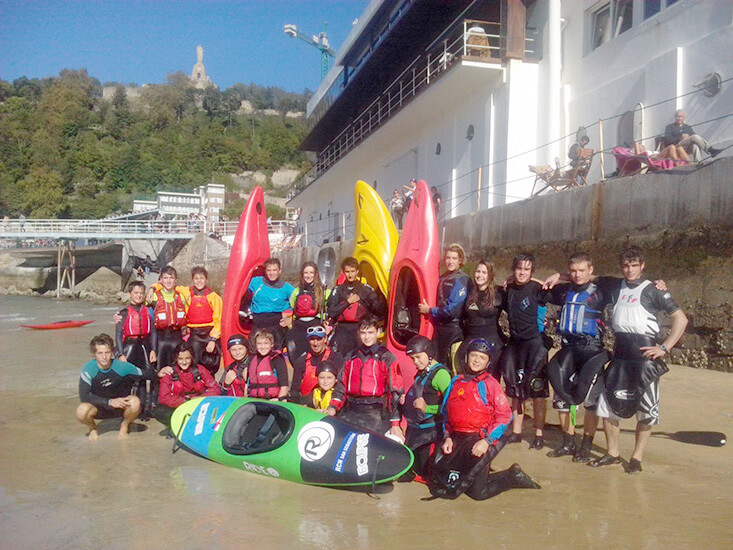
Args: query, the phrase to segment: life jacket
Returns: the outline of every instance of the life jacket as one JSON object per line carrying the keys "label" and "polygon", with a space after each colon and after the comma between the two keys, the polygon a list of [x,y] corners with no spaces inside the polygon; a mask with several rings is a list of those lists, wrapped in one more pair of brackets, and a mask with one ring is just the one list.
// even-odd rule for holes
{"label": "life jacket", "polygon": [[490,375],[489,371],[484,372],[468,380],[463,373],[454,379],[444,409],[453,431],[467,433],[479,433],[483,438],[487,435],[485,431],[487,426],[491,426],[494,422],[494,410],[488,406],[487,390],[485,381]]}
{"label": "life jacket", "polygon": [[159,290],[155,292],[157,299],[154,310],[155,325],[157,330],[164,330],[170,328],[178,330],[185,326],[186,318],[186,309],[182,298],[179,292],[174,291],[173,303],[166,302],[161,291]]}
{"label": "life jacket", "polygon": [[362,304],[362,295],[356,291],[359,289],[358,283],[353,289],[353,293],[359,294],[360,300],[351,304],[337,317],[337,321],[354,322],[358,322],[364,317],[367,312],[366,308]]}
{"label": "life jacket", "polygon": [[141,306],[139,310],[129,304],[126,309],[127,311],[127,316],[124,321],[123,330],[123,339],[132,338],[141,338],[150,335],[152,328],[152,322],[146,306]]}
{"label": "life jacket", "polygon": [[295,300],[294,310],[294,314],[297,318],[314,317],[320,312],[316,301],[314,292],[311,290],[299,289],[299,292]]}
{"label": "life jacket", "polygon": [[588,302],[597,289],[596,285],[591,283],[586,290],[580,292],[570,291],[566,294],[565,302],[562,309],[559,326],[560,333],[564,335],[574,335],[597,336],[599,333],[598,323],[601,317],[601,311],[588,307]]}
{"label": "life jacket", "polygon": [[403,407],[403,412],[408,424],[423,428],[431,427],[436,424],[432,419],[434,415],[425,413],[414,407],[414,401],[419,398],[423,398],[428,406],[441,404],[443,396],[432,386],[432,382],[437,373],[442,369],[447,370],[442,364],[435,362],[424,370],[417,373],[412,386],[405,396],[405,401]]}
{"label": "life jacket", "polygon": [[317,409],[325,409],[329,406],[333,392],[333,388],[325,392],[318,387],[317,387],[312,390],[313,392],[312,398],[313,407]]}
{"label": "life jacket", "polygon": [[[305,366],[300,388],[301,395],[307,395],[318,385],[318,379],[316,373],[317,367],[312,364],[312,356],[311,352],[307,352]],[[327,347],[322,356],[321,361],[327,360],[331,354],[331,349]]]}
{"label": "life jacket", "polygon": [[259,355],[252,358],[248,367],[248,375],[247,379],[248,395],[250,397],[267,399],[278,397],[280,390],[280,384],[277,377],[277,374],[272,364],[275,357],[279,356],[279,353],[275,352],[261,359]]}
{"label": "life jacket", "polygon": [[[438,287],[437,308],[444,308],[448,306],[450,296],[459,280],[464,279],[464,297],[467,289],[468,276],[460,269],[450,273],[444,274],[440,279]],[[454,318],[436,319],[437,324],[442,326],[451,325],[460,325],[460,312]]]}
{"label": "life jacket", "polygon": [[644,289],[652,283],[648,279],[632,288],[627,286],[625,279],[621,285],[620,292],[613,309],[612,320],[612,327],[615,332],[645,335],[652,337],[658,336],[660,329],[656,316],[651,312],[644,308],[641,301],[641,296]]}
{"label": "life jacket", "polygon": [[190,287],[190,301],[186,317],[186,321],[188,325],[208,325],[213,324],[213,309],[208,300],[207,296],[212,292],[210,288],[205,288],[200,296],[195,293],[195,287]]}
{"label": "life jacket", "polygon": [[365,356],[360,350],[358,350],[346,363],[344,370],[344,383],[347,395],[357,397],[382,396],[386,394],[388,390],[389,378],[389,367],[382,358],[382,353],[379,351],[373,355]]}
{"label": "life jacket", "polygon": [[[173,372],[171,376],[175,388],[175,383],[184,384],[181,379],[181,375],[191,375],[193,381],[192,388],[188,391],[183,391],[184,395],[199,395],[205,389],[201,374],[198,366],[193,364],[185,371],[181,370],[177,365],[173,368]],[[195,388],[198,384],[201,388]],[[185,390],[185,386],[181,389]]]}

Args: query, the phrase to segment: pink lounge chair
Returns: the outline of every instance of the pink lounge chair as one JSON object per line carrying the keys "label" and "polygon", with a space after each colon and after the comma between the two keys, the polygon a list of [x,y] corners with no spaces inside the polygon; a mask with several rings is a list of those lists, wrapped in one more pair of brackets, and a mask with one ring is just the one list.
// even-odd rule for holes
{"label": "pink lounge chair", "polygon": [[619,177],[627,176],[646,173],[648,171],[661,171],[688,164],[685,160],[664,159],[651,156],[648,151],[641,154],[635,154],[633,150],[625,147],[616,147],[612,151],[617,163],[618,173]]}

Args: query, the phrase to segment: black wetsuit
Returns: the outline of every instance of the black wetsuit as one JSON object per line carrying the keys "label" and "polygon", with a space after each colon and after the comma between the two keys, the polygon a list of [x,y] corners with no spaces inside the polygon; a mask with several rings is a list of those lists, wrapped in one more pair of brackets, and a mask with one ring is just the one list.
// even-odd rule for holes
{"label": "black wetsuit", "polygon": [[498,359],[502,351],[504,337],[499,324],[502,302],[502,295],[499,289],[493,286],[483,291],[476,290],[475,285],[471,280],[468,289],[468,296],[463,306],[462,321],[464,334],[463,341],[457,352],[455,368],[459,373],[464,372],[467,358],[466,348],[473,339],[482,338],[495,346],[490,354],[489,370],[495,378],[499,381]]}
{"label": "black wetsuit", "polygon": [[117,352],[117,357],[124,355],[128,362],[142,369],[147,369],[152,368],[149,359],[150,350],[157,350],[157,334],[151,312],[149,308],[143,304],[137,305],[129,305],[142,314],[146,314],[150,316],[150,334],[145,337],[124,337],[124,327],[128,314],[127,306],[118,312],[122,319],[115,327],[115,344]]}
{"label": "black wetsuit", "polygon": [[79,381],[79,397],[81,403],[89,403],[98,409],[97,419],[119,416],[123,415],[123,409],[117,409],[110,406],[109,400],[130,395],[133,387],[139,380],[155,376],[151,369],[144,371],[131,363],[119,361],[114,359],[108,369],[102,369],[98,366],[97,361],[93,359],[83,365]]}
{"label": "black wetsuit", "polygon": [[658,378],[668,371],[666,364],[660,359],[653,360],[645,357],[639,347],[656,345],[660,330],[656,317],[659,312],[663,311],[670,315],[680,309],[669,292],[657,290],[652,282],[644,279],[633,281],[617,280],[617,285],[612,294],[613,307],[612,324],[616,339],[613,358],[604,374],[604,397],[611,411],[619,417],[628,418],[637,413],[638,420],[643,423],[654,425],[658,423]]}
{"label": "black wetsuit", "polygon": [[[583,285],[577,285],[570,283],[556,286],[552,292],[552,303],[563,307],[558,328],[562,336],[562,348],[549,363],[547,369],[549,379],[555,391],[552,407],[562,410],[567,410],[569,406],[582,404],[609,358],[602,345],[603,324],[602,319],[603,310],[611,301],[613,289],[619,285],[616,278],[600,277]],[[593,405],[586,407],[592,410]]]}
{"label": "black wetsuit", "polygon": [[453,344],[463,339],[463,331],[460,324],[460,320],[467,294],[467,289],[470,279],[461,269],[441,275],[437,295],[437,306],[430,308],[430,314],[434,321],[435,327],[435,334],[434,339],[437,349],[436,359],[447,367],[450,372],[453,368],[451,358],[451,348]]}
{"label": "black wetsuit", "polygon": [[[386,318],[387,308],[386,300],[370,286],[359,281],[352,283],[345,282],[335,287],[329,297],[327,310],[330,318],[336,321],[335,330],[331,344],[331,348],[345,356],[360,346],[357,331],[358,322],[367,314],[373,315],[382,321]],[[360,300],[354,304],[350,304],[346,301],[351,293],[357,294]]]}
{"label": "black wetsuit", "polygon": [[507,396],[523,401],[528,398],[549,398],[549,388],[546,375],[547,350],[540,327],[544,318],[544,305],[553,297],[549,291],[543,291],[540,284],[534,281],[530,281],[524,285],[510,284],[504,292],[502,304],[508,315],[510,332],[510,338],[499,359],[499,368],[505,383]]}

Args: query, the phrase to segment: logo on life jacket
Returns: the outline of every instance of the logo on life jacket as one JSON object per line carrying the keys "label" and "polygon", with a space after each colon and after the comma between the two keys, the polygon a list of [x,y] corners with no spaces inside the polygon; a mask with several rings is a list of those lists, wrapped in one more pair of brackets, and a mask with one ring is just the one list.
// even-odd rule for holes
{"label": "logo on life jacket", "polygon": [[303,459],[309,462],[316,461],[324,457],[333,444],[335,437],[335,433],[334,429],[330,424],[320,421],[315,421],[307,424],[301,429],[297,437],[298,447],[298,452]]}

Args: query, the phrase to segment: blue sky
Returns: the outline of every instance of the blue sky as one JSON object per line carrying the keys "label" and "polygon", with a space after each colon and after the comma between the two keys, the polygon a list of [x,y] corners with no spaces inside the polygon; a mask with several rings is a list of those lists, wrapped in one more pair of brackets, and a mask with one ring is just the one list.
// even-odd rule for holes
{"label": "blue sky", "polygon": [[328,34],[332,47],[337,49],[349,33],[352,22],[367,6],[369,0],[114,0],[0,0],[0,79],[11,81],[20,76],[43,77],[56,75],[62,68],[85,69],[102,82],[115,81],[126,83],[163,83],[169,73],[180,71],[190,73],[196,61],[196,45],[204,46],[204,62],[208,76],[223,90],[237,82],[276,86],[292,91],[315,90],[320,81],[320,52],[301,41],[284,35],[282,26],[292,22],[309,35],[320,33],[323,22],[328,22]]}

